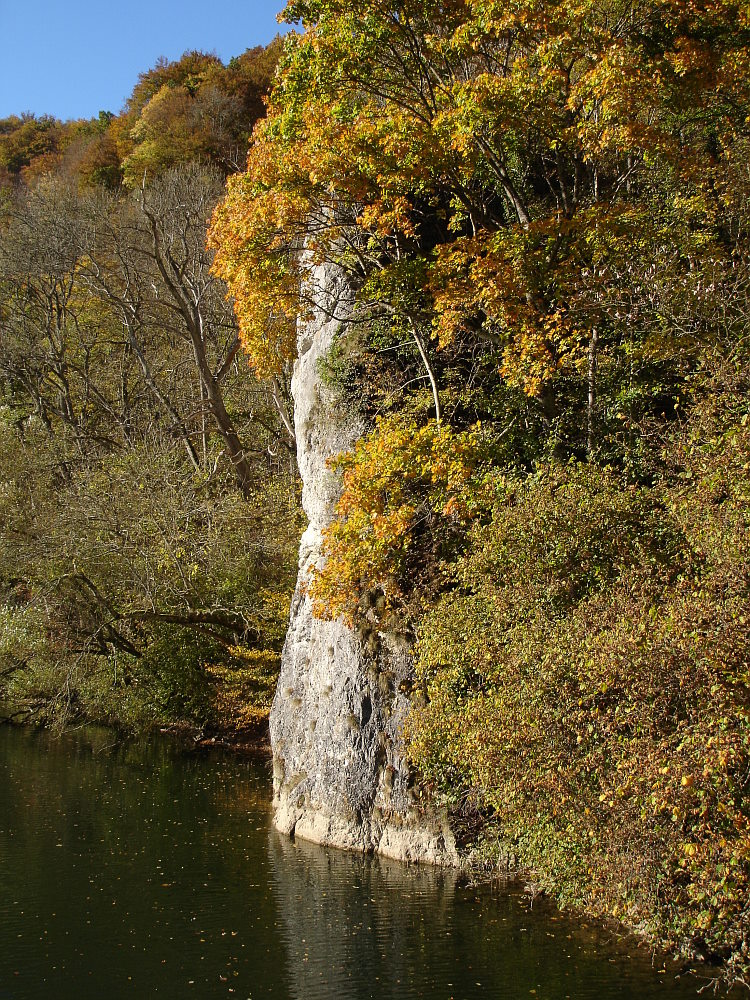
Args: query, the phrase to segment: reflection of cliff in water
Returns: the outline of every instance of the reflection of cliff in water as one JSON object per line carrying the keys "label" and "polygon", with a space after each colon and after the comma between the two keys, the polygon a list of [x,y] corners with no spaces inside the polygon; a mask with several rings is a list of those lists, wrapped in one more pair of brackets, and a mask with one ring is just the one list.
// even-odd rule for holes
{"label": "reflection of cliff in water", "polygon": [[271,829],[268,842],[274,901],[287,964],[278,970],[294,1000],[366,1000],[425,998],[432,1000],[518,1000],[523,997],[552,1000],[684,1000],[695,995],[696,982],[675,980],[675,971],[656,973],[647,950],[633,953],[633,941],[617,941],[601,928],[591,927],[538,899],[531,910],[529,897],[517,886],[510,885],[494,893],[464,885],[455,871],[403,865],[378,856],[370,857],[288,839]]}
{"label": "reflection of cliff in water", "polygon": [[439,981],[446,963],[439,959],[451,930],[456,872],[428,867],[411,867],[382,858],[324,848],[299,840],[294,842],[272,830],[269,834],[269,851],[275,899],[281,919],[281,930],[287,952],[291,994],[298,1000],[315,1000],[320,997],[335,997],[339,1000],[445,995],[445,983]]}

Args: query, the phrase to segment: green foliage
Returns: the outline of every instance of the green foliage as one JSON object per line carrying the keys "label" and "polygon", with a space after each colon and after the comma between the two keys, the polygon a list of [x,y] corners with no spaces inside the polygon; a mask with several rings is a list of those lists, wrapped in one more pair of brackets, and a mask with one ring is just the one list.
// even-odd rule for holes
{"label": "green foliage", "polygon": [[150,180],[177,164],[196,159],[209,159],[229,173],[241,167],[253,125],[265,114],[263,99],[270,86],[280,45],[278,40],[265,48],[260,47],[247,51],[224,67],[217,57],[198,52],[185,53],[177,62],[160,61],[155,68],[141,75],[120,120],[113,123],[112,130],[122,162],[124,182],[129,186],[139,187],[145,176]]}
{"label": "green foliage", "polygon": [[68,483],[50,482],[50,470],[59,465],[55,447],[40,428],[28,427],[23,439],[7,421],[0,442],[4,473],[0,498],[3,528],[0,538],[4,616],[0,624],[0,689],[15,709],[41,721],[60,722],[83,716],[137,729],[178,720],[215,728],[235,728],[234,716],[222,714],[228,705],[219,670],[238,659],[234,647],[263,652],[266,681],[241,689],[260,717],[269,709],[268,684],[277,671],[294,577],[298,517],[292,483],[259,479],[257,494],[246,500],[238,496],[230,480],[207,482],[194,474],[176,449],[153,446],[99,459],[91,469],[81,468]]}
{"label": "green foliage", "polygon": [[[420,687],[405,735],[413,763],[457,811],[472,805],[485,820],[484,844],[499,836],[558,900],[620,918],[659,941],[722,959],[726,981],[746,981],[750,872],[748,638],[750,206],[750,21],[737,0],[640,4],[401,0],[290,0],[285,15],[306,31],[222,64],[197,51],[143,73],[122,115],[87,124],[13,118],[0,123],[0,183],[9,224],[0,247],[0,374],[6,407],[0,428],[0,690],[30,712],[58,719],[77,712],[134,724],[184,718],[248,733],[267,711],[286,617],[297,522],[294,482],[268,454],[282,440],[257,379],[273,376],[277,406],[295,350],[298,323],[322,307],[312,269],[327,262],[357,291],[348,326],[317,367],[333,405],[356,405],[371,430],[332,466],[342,476],[342,494],[311,589],[316,613],[415,637]],[[256,122],[245,173],[234,173],[211,224],[212,268],[230,287],[240,336],[257,377],[244,384],[233,362],[238,345],[201,241],[214,190],[186,160],[209,159],[232,174]],[[118,186],[122,177],[142,198],[70,200],[75,185]],[[281,58],[266,120],[261,99]]]}
{"label": "green foliage", "polygon": [[747,668],[750,593],[748,589],[748,418],[743,375],[706,383],[687,426],[669,436],[664,455],[667,471],[653,488],[630,487],[611,473],[590,467],[556,466],[522,479],[502,479],[493,494],[490,519],[473,527],[467,553],[456,563],[453,586],[419,623],[418,672],[427,687],[429,704],[412,712],[408,735],[412,760],[452,800],[470,789],[479,808],[491,810],[500,836],[559,900],[597,913],[614,915],[666,942],[728,960],[729,977],[746,975],[742,944],[748,933],[746,900],[750,883],[750,812],[744,788],[750,757],[750,691]]}
{"label": "green foliage", "polygon": [[636,17],[621,16],[595,3],[557,5],[553,12],[531,0],[507,10],[493,2],[433,4],[417,0],[399,5],[397,14],[377,2],[356,5],[336,1],[288,4],[286,16],[307,26],[305,35],[290,37],[267,121],[256,130],[245,177],[233,181],[212,228],[218,271],[231,286],[248,351],[258,369],[279,363],[281,338],[268,336],[268,323],[299,294],[299,248],[303,239],[316,259],[332,259],[355,277],[361,297],[431,323],[442,346],[465,330],[500,341],[505,376],[533,394],[584,362],[594,330],[604,351],[644,345],[639,302],[654,279],[647,271],[663,257],[676,283],[691,274],[699,257],[724,253],[721,209],[711,191],[725,190],[721,178],[746,137],[748,30],[740,5],[719,0],[700,10],[684,0],[643,6]]}
{"label": "green foliage", "polygon": [[[219,192],[218,172],[187,163],[155,180],[138,200],[125,191],[87,193],[58,174],[17,195],[0,243],[0,531],[0,696],[18,716],[58,725],[77,718],[98,719],[135,729],[175,722],[235,730],[239,710],[267,714],[269,682],[275,676],[295,573],[299,510],[294,467],[276,454],[290,446],[289,434],[280,417],[286,386],[280,380],[271,392],[235,361],[239,344],[223,288],[209,275],[204,226]],[[242,681],[220,672],[237,661],[236,649],[262,654],[264,677]],[[94,135],[107,135],[112,122],[101,121]]]}
{"label": "green foliage", "polygon": [[335,464],[343,491],[310,589],[316,613],[416,632],[420,674],[430,700],[413,711],[408,733],[412,759],[451,801],[473,800],[558,898],[618,916],[659,938],[726,958],[728,978],[746,976],[747,899],[747,422],[735,401],[746,396],[749,264],[747,158],[750,99],[750,28],[745,7],[730,0],[639,5],[470,2],[291,0],[284,13],[306,30],[288,41],[266,119],[255,132],[245,175],[233,179],[212,223],[215,269],[231,288],[244,345],[257,372],[282,371],[294,349],[297,318],[316,308],[313,266],[324,261],[341,269],[358,293],[351,325],[376,325],[345,352],[339,341],[318,368],[327,387],[354,398],[375,426]]}
{"label": "green foliage", "polygon": [[281,371],[293,351],[297,318],[316,306],[311,266],[324,261],[340,267],[358,293],[352,320],[365,334],[337,344],[318,367],[322,381],[374,421],[369,433],[333,465],[342,476],[342,493],[311,588],[316,613],[416,633],[419,677],[428,699],[413,709],[407,733],[413,763],[457,809],[470,800],[559,900],[617,916],[658,940],[724,959],[727,979],[747,979],[748,814],[747,359],[749,266],[747,161],[750,58],[748,12],[731,0],[640,5],[454,3],[291,0],[285,14],[306,30],[289,40],[265,122],[256,130],[245,176],[234,178],[211,226],[216,270],[232,289],[243,341],[257,372]]}
{"label": "green foliage", "polygon": [[342,400],[357,384],[358,369],[356,355],[356,349],[348,340],[343,342],[341,337],[335,338],[328,351],[317,360],[316,365],[317,373],[322,385],[328,389],[335,399]]}
{"label": "green foliage", "polygon": [[61,122],[47,115],[12,115],[0,121],[0,205],[13,189],[24,184],[32,186],[49,173],[70,178],[82,187],[118,188],[123,182],[139,188],[145,175],[149,181],[171,168],[192,160],[211,161],[227,174],[241,168],[254,124],[265,115],[265,96],[270,88],[282,44],[278,37],[267,46],[248,49],[225,67],[215,55],[188,51],[176,62],[160,59],[152,69],[141,74],[121,114],[101,111],[96,119]]}

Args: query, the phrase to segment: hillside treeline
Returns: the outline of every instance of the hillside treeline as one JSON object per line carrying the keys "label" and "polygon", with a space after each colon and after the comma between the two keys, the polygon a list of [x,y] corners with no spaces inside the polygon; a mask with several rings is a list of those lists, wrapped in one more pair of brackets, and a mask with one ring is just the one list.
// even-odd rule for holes
{"label": "hillside treeline", "polygon": [[263,383],[248,370],[225,286],[210,273],[212,256],[205,248],[206,227],[230,171],[245,157],[250,131],[261,116],[280,47],[279,40],[266,49],[252,49],[225,66],[215,57],[193,52],[141,75],[123,112],[83,123],[27,116],[0,121],[0,695],[7,703],[0,715],[51,724],[92,717],[133,729],[185,721],[207,732],[253,729],[264,718],[272,697],[296,564],[298,509],[294,445],[285,372]]}
{"label": "hillside treeline", "polygon": [[414,645],[419,673],[406,737],[412,762],[452,811],[457,830],[489,857],[510,850],[539,886],[567,904],[616,917],[650,938],[718,963],[717,976],[747,984],[750,919],[750,702],[748,690],[750,431],[748,313],[750,282],[750,28],[746,7],[731,0],[584,0],[580,3],[490,0],[291,0],[286,15],[305,29],[287,44],[266,119],[257,126],[245,173],[232,176],[211,228],[216,270],[232,289],[243,343],[259,376],[282,372],[293,352],[295,319],[316,305],[308,266],[319,261],[342,270],[357,291],[357,306],[319,370],[330,391],[369,420],[370,432],[335,464],[344,479],[337,519],[327,533],[328,560],[311,586],[318,615],[345,617],[374,647],[382,630],[401,631]]}
{"label": "hillside treeline", "polygon": [[210,160],[226,174],[243,168],[249,140],[255,122],[265,114],[264,98],[270,87],[283,43],[278,36],[269,46],[248,49],[225,66],[217,56],[198,52],[186,52],[179,61],[160,60],[154,68],[141,73],[121,113],[101,111],[96,119],[61,122],[48,115],[20,114],[0,120],[0,188],[7,200],[15,189],[32,187],[35,181],[52,173],[84,187],[118,188],[123,184],[133,187],[171,167],[197,159]]}

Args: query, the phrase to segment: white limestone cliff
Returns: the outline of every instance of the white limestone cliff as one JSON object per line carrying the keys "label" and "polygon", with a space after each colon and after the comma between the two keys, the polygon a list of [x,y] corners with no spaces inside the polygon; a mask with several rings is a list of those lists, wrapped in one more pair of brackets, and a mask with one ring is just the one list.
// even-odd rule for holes
{"label": "white limestone cliff", "polygon": [[400,729],[408,710],[413,668],[410,656],[396,636],[380,633],[368,642],[341,622],[314,619],[306,588],[311,570],[321,558],[322,531],[331,522],[340,487],[337,475],[327,467],[327,458],[349,448],[366,429],[355,405],[348,406],[321,383],[318,363],[344,329],[353,305],[353,293],[342,272],[329,264],[312,269],[309,284],[318,303],[312,319],[298,325],[298,356],[292,382],[299,467],[303,483],[303,507],[309,523],[300,543],[298,580],[282,659],[281,672],[270,720],[274,767],[275,826],[282,832],[322,844],[381,854],[393,858],[442,864],[456,862],[455,844],[446,821],[434,810],[425,808],[403,756]]}

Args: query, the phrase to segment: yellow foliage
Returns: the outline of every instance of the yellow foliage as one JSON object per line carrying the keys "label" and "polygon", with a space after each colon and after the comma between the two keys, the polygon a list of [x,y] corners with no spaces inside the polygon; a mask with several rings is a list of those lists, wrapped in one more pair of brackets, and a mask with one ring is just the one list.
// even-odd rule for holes
{"label": "yellow foliage", "polygon": [[401,593],[399,579],[418,526],[436,518],[460,518],[470,513],[466,498],[467,486],[480,465],[483,437],[481,425],[459,433],[433,421],[421,427],[399,416],[380,419],[374,431],[358,442],[353,451],[334,459],[333,466],[342,473],[342,493],[336,509],[337,517],[324,534],[325,563],[314,573],[310,591],[316,616],[330,618],[342,615],[351,622],[357,617],[361,596],[379,587],[384,596],[383,612],[392,609]]}

